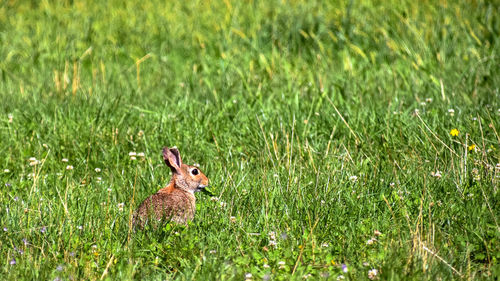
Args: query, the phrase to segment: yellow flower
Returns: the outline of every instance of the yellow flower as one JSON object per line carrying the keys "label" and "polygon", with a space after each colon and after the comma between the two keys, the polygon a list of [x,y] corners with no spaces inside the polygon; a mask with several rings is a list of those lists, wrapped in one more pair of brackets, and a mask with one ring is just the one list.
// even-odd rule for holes
{"label": "yellow flower", "polygon": [[468,149],[470,151],[474,150],[476,146],[477,145],[473,144],[469,146]]}
{"label": "yellow flower", "polygon": [[457,129],[453,129],[450,131],[450,135],[453,136],[458,136],[459,132]]}

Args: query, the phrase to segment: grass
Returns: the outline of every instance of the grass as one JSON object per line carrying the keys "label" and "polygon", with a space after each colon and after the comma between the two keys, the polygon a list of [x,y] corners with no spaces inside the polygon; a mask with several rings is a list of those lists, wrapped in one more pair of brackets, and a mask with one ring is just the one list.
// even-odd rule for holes
{"label": "grass", "polygon": [[[303,1],[129,1],[3,1],[0,5],[0,147],[0,215],[1,272],[5,279],[70,280],[118,279],[245,280],[303,280],[373,279],[386,280],[500,279],[499,181],[500,177],[499,6],[489,1]],[[167,183],[171,174],[160,158],[162,146],[178,146],[186,163],[198,163],[210,179],[215,198],[197,194],[197,218],[187,227],[166,224],[162,229],[130,232],[130,215],[141,201]],[[128,152],[145,153],[133,161]]]}

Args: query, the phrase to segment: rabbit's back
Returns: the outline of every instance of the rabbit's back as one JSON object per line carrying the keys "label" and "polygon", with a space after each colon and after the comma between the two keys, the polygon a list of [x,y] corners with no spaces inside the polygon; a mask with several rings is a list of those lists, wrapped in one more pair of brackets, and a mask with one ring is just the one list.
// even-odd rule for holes
{"label": "rabbit's back", "polygon": [[139,225],[143,228],[147,221],[173,221],[177,223],[184,224],[188,221],[194,219],[195,207],[195,199],[194,195],[189,193],[178,190],[175,190],[171,192],[158,192],[145,199],[141,204],[134,215],[134,225]]}

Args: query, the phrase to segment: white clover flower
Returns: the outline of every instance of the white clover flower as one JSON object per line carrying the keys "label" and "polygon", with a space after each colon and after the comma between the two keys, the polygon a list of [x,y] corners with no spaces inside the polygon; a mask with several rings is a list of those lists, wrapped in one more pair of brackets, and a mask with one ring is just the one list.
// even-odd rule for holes
{"label": "white clover flower", "polygon": [[358,177],[354,175],[352,176],[350,176],[349,179],[350,181],[355,182],[358,180]]}
{"label": "white clover flower", "polygon": [[95,172],[98,173],[102,172],[101,171],[101,169],[99,168],[95,168]]}
{"label": "white clover flower", "polygon": [[129,152],[129,155],[130,157],[137,156],[137,153],[135,152]]}
{"label": "white clover flower", "polygon": [[448,112],[450,116],[454,116],[455,110],[453,109],[448,109]]}
{"label": "white clover flower", "polygon": [[378,274],[378,270],[376,269],[372,269],[370,270],[369,270],[368,274],[368,278],[372,280],[376,279]]}
{"label": "white clover flower", "polygon": [[437,170],[436,172],[431,172],[431,176],[435,177],[439,179],[442,177],[441,171]]}
{"label": "white clover flower", "polygon": [[65,162],[69,162],[69,160],[67,158],[63,158],[62,160],[61,158],[61,161],[67,163]]}
{"label": "white clover flower", "polygon": [[373,244],[377,241],[376,238],[372,237],[371,239],[367,240],[366,244],[368,245],[372,245]]}
{"label": "white clover flower", "polygon": [[71,165],[67,165],[66,168],[66,170],[73,170],[74,167]]}

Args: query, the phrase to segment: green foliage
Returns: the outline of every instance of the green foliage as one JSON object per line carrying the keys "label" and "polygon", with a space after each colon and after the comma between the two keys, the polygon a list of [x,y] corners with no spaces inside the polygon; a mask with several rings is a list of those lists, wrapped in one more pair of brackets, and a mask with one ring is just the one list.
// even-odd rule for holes
{"label": "green foliage", "polygon": [[[0,5],[0,154],[0,240],[2,276],[10,280],[84,279],[275,280],[332,279],[431,280],[500,278],[499,181],[500,177],[499,6],[490,1],[383,1],[128,1],[6,1]],[[210,179],[212,197],[198,193],[196,219],[187,226],[169,225],[134,232],[130,226],[131,214],[141,201],[167,183],[170,175],[161,158],[161,147],[177,145],[186,163],[198,163]]]}

